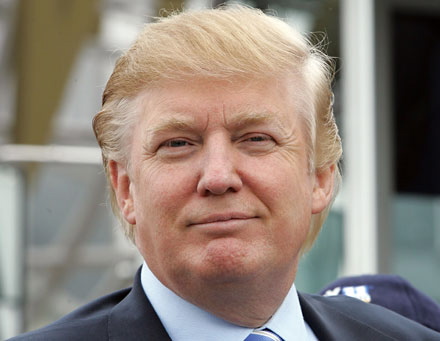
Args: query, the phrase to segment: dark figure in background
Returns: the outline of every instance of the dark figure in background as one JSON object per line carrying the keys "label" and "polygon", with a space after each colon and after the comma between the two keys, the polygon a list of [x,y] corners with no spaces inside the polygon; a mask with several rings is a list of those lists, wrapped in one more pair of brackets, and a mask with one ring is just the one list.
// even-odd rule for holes
{"label": "dark figure in background", "polygon": [[377,274],[379,275],[366,275],[346,277],[341,278],[329,284],[320,291],[320,295],[329,296],[343,295],[357,298],[365,302],[382,306],[408,318],[418,322],[440,333],[440,305],[423,293],[402,277],[394,275]]}

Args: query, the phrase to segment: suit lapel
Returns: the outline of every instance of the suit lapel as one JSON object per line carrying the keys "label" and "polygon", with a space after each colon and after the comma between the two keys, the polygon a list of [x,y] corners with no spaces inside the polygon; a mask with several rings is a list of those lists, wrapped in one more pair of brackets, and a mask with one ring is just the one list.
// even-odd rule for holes
{"label": "suit lapel", "polygon": [[[140,270],[136,274],[132,289],[124,299],[114,307],[109,315],[108,324],[108,332],[109,340],[118,341],[140,341],[144,340],[153,341],[162,341],[171,340],[165,329],[146,296],[141,285]],[[304,318],[319,340],[336,340],[340,341],[347,340],[391,340],[381,333],[379,333],[367,325],[325,303],[321,298],[311,295],[298,293],[300,304]]]}
{"label": "suit lapel", "polygon": [[347,340],[392,340],[392,338],[376,330],[362,321],[357,320],[354,315],[349,315],[350,309],[349,304],[345,313],[330,305],[326,304],[323,298],[319,296],[298,293],[300,304],[304,318],[319,340],[336,340],[340,341]]}
{"label": "suit lapel", "polygon": [[109,315],[108,326],[109,336],[109,340],[134,341],[142,340],[155,341],[171,340],[157,315],[146,296],[142,288],[140,278],[140,270],[137,271],[132,289],[129,293],[119,304],[115,306]]}

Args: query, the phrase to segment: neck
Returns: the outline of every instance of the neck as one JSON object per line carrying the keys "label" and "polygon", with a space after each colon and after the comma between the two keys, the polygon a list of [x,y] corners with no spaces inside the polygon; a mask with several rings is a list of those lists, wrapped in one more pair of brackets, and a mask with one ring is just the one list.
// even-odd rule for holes
{"label": "neck", "polygon": [[198,286],[197,290],[192,292],[197,292],[197,295],[189,295],[189,292],[179,292],[178,294],[188,301],[217,316],[231,323],[245,327],[256,328],[265,324],[274,314],[282,303],[289,291],[293,283],[295,271],[290,276],[283,278],[277,278],[277,276],[267,276],[263,279],[259,278],[246,281],[236,281],[217,283],[204,283]]}

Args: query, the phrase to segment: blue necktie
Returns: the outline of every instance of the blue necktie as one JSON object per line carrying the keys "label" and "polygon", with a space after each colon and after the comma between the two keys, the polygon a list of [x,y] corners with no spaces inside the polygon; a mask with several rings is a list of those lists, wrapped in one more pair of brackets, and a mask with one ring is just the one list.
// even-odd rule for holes
{"label": "blue necktie", "polygon": [[280,337],[272,332],[268,329],[264,329],[264,330],[253,331],[244,341],[283,341]]}

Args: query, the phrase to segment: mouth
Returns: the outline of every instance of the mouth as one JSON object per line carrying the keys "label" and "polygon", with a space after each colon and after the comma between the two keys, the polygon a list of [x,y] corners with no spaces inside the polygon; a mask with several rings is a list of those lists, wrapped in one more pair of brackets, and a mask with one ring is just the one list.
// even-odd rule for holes
{"label": "mouth", "polygon": [[229,213],[213,214],[193,220],[186,226],[205,225],[225,224],[243,221],[254,219],[259,217],[252,215],[248,214],[239,212],[233,212]]}

